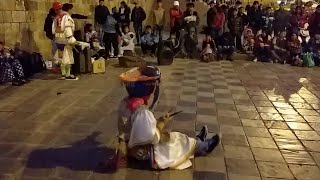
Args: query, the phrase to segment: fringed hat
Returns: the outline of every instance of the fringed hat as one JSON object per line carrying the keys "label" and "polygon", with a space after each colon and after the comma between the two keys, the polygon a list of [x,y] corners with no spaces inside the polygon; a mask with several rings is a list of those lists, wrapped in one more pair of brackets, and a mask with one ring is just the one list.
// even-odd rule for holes
{"label": "fringed hat", "polygon": [[153,94],[154,94],[154,98],[152,103],[149,109],[153,109],[155,105],[159,98],[159,94],[160,90],[159,84],[161,76],[160,70],[157,67],[153,66],[145,66],[143,67],[136,67],[120,75],[120,78],[126,87],[126,89],[128,93],[130,98],[136,97],[145,98],[143,97],[148,97]]}

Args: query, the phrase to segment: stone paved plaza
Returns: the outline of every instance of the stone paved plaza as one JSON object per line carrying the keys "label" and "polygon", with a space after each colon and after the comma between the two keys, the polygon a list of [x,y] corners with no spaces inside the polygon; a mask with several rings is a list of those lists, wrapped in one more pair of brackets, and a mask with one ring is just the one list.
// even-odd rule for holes
{"label": "stone paved plaza", "polygon": [[172,66],[160,67],[163,75],[160,101],[155,113],[157,117],[174,107],[184,112],[175,117],[171,128],[193,136],[206,123],[211,133],[222,133],[222,143],[210,156],[194,158],[193,167],[182,171],[148,171],[135,168],[123,168],[114,173],[98,173],[97,168],[98,162],[111,157],[116,141],[117,104],[126,93],[117,76],[126,70],[110,64],[105,75],[83,75],[79,81],[55,81],[56,75],[37,75],[33,81],[22,87],[1,86],[0,92],[0,180],[22,179],[31,180],[35,179],[56,180],[62,179],[71,180],[141,180],[243,180],[287,180],[291,179],[306,180],[320,180],[320,71],[318,67],[310,69],[277,64],[268,64],[239,61],[230,62],[224,61],[206,64],[189,60],[177,60]]}

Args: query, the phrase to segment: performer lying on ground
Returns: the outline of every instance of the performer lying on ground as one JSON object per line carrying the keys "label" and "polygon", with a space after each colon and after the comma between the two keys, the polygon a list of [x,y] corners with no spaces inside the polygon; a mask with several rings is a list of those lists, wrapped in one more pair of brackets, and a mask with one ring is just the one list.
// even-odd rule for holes
{"label": "performer lying on ground", "polygon": [[[171,120],[169,113],[159,119],[155,119],[154,115],[149,109],[153,108],[157,101],[159,96],[159,92],[160,72],[158,68],[153,66],[147,66],[142,68],[134,68],[120,75],[121,80],[124,82],[128,93],[128,97],[124,98],[120,105],[119,110],[118,128],[119,134],[119,144],[118,153],[123,157],[132,157],[138,160],[142,160],[150,162],[151,169],[165,169],[169,168],[174,169],[184,169],[189,167],[193,164],[189,160],[195,156],[203,156],[212,152],[215,147],[219,144],[220,138],[218,135],[214,135],[211,139],[206,139],[207,131],[208,133],[207,126],[203,127],[199,135],[195,138],[188,137],[187,135],[177,132],[168,132],[166,126]],[[148,101],[151,95],[154,97],[151,105],[148,109]]]}

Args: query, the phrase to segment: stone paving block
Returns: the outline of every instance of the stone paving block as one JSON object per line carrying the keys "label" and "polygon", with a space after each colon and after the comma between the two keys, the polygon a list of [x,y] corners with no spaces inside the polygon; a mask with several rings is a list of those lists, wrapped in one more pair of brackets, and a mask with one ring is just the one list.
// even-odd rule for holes
{"label": "stone paving block", "polygon": [[222,137],[222,141],[223,145],[227,145],[242,146],[249,146],[248,140],[247,140],[246,136],[242,135],[226,134],[225,133]]}
{"label": "stone paving block", "polygon": [[270,132],[273,138],[278,139],[297,139],[293,132],[291,130],[275,129],[269,129]]}
{"label": "stone paving block", "polygon": [[249,176],[236,174],[228,173],[229,180],[261,180],[261,178],[257,176]]}
{"label": "stone paving block", "polygon": [[254,105],[258,107],[273,107],[273,104],[269,101],[253,101]]}
{"label": "stone paving block", "polygon": [[263,177],[280,178],[289,179],[293,179],[293,176],[287,165],[283,163],[267,162],[257,161],[257,162],[261,176]]}
{"label": "stone paving block", "polygon": [[251,106],[241,105],[236,105],[237,110],[240,111],[251,111],[256,112],[256,110],[255,106]]}
{"label": "stone paving block", "polygon": [[239,117],[242,119],[261,119],[260,115],[258,114],[260,113],[248,111],[238,111]]}
{"label": "stone paving block", "polygon": [[310,151],[320,152],[320,141],[302,141],[303,144],[309,152]]}
{"label": "stone paving block", "polygon": [[237,146],[228,145],[224,145],[224,154],[226,158],[237,159],[252,160],[254,159],[250,148],[249,147]]}
{"label": "stone paving block", "polygon": [[224,125],[220,125],[220,130],[223,135],[226,134],[241,135],[245,135],[244,129],[242,127],[238,126]]}
{"label": "stone paving block", "polygon": [[215,101],[218,105],[218,103],[225,104],[234,104],[234,102],[232,98],[231,99],[227,98],[215,98]]}
{"label": "stone paving block", "polygon": [[219,124],[224,125],[239,126],[241,126],[241,122],[239,118],[237,117],[220,116],[217,117]]}
{"label": "stone paving block", "polygon": [[316,165],[316,164],[310,155],[307,151],[299,151],[285,150],[281,150],[281,154],[282,154],[287,163],[292,164],[301,164]]}
{"label": "stone paving block", "polygon": [[319,134],[318,134],[314,131],[301,131],[295,130],[294,132],[299,139],[302,140],[320,140],[320,138]]}
{"label": "stone paving block", "polygon": [[272,138],[268,138],[256,137],[248,137],[248,141],[249,141],[251,147],[264,148],[277,149],[277,147]]}
{"label": "stone paving block", "polygon": [[311,155],[318,166],[320,166],[320,153],[316,152],[310,152]]}
{"label": "stone paving block", "polygon": [[225,173],[217,172],[200,171],[199,171],[195,171],[194,173],[193,180],[199,180],[208,179],[223,180],[227,180],[227,177]]}
{"label": "stone paving block", "polygon": [[305,165],[289,165],[290,168],[294,175],[297,179],[298,180],[307,180],[305,179],[315,180],[320,179],[320,172],[319,167],[315,166]]}
{"label": "stone paving block", "polygon": [[282,121],[263,121],[265,125],[268,129],[289,129],[289,127],[288,127],[286,122]]}
{"label": "stone paving block", "polygon": [[261,120],[257,120],[245,119],[241,119],[242,124],[243,126],[252,127],[265,127],[264,122]]}
{"label": "stone paving block", "polygon": [[306,122],[302,116],[298,115],[282,115],[283,119],[288,122]]}
{"label": "stone paving block", "polygon": [[289,150],[296,151],[304,151],[305,149],[303,145],[301,144],[299,140],[295,139],[275,139],[276,144],[278,145],[279,149]]}
{"label": "stone paving block", "polygon": [[306,121],[310,123],[311,122],[319,122],[320,116],[303,116],[303,117]]}
{"label": "stone paving block", "polygon": [[197,114],[202,115],[218,116],[217,115],[217,111],[215,109],[207,108],[197,108]]}
{"label": "stone paving block", "polygon": [[197,171],[201,171],[218,172],[224,173],[226,172],[226,168],[225,161],[223,157],[196,157],[195,160],[195,168],[193,168]]}
{"label": "stone paving block", "polygon": [[235,105],[231,104],[226,104],[218,103],[217,105],[216,103],[217,109],[223,110],[227,110],[236,111],[236,109]]}
{"label": "stone paving block", "polygon": [[161,171],[159,174],[159,180],[172,180],[181,179],[192,180],[194,179],[193,175],[194,177],[194,170],[192,169],[184,169],[186,170],[181,170],[179,171],[175,170],[171,170]]}
{"label": "stone paving block", "polygon": [[275,149],[270,149],[256,148],[252,148],[252,150],[255,160],[260,161],[276,162],[285,163],[285,161],[281,154],[279,150]]}
{"label": "stone paving block", "polygon": [[259,172],[256,165],[255,161],[251,160],[242,160],[226,158],[226,162],[228,173],[231,173],[244,175],[255,176],[259,176]]}
{"label": "stone paving block", "polygon": [[291,129],[296,130],[312,130],[312,128],[306,123],[291,122],[287,122],[288,125]]}
{"label": "stone paving block", "polygon": [[277,120],[282,121],[283,119],[280,114],[276,113],[260,113],[261,118],[264,120]]}
{"label": "stone paving block", "polygon": [[250,137],[271,137],[270,133],[269,133],[267,128],[263,128],[251,127],[244,127],[244,130],[247,136]]}

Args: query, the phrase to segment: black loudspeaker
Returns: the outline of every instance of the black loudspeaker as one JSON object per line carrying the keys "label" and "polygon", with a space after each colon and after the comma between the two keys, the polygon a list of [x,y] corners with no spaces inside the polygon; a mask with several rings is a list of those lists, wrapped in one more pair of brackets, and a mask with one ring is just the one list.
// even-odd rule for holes
{"label": "black loudspeaker", "polygon": [[171,65],[173,62],[174,57],[174,53],[171,49],[171,48],[166,45],[165,41],[160,41],[158,45],[158,56],[157,54],[158,65]]}

